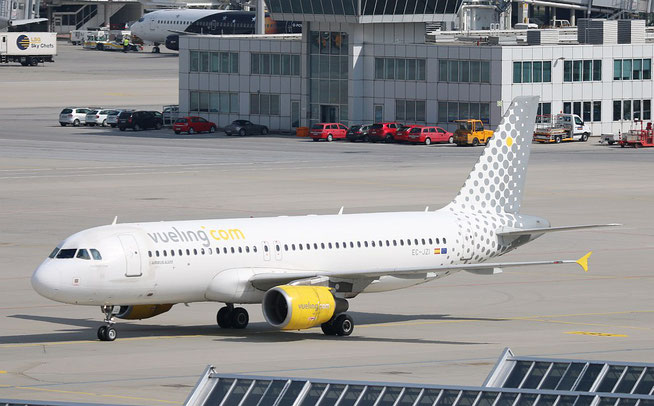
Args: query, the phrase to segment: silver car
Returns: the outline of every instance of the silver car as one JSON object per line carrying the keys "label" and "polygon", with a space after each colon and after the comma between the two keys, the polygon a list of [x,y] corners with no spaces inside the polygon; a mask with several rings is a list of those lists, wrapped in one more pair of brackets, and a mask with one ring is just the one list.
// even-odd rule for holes
{"label": "silver car", "polygon": [[117,127],[118,123],[118,116],[123,112],[131,112],[135,110],[131,109],[119,109],[117,110],[111,110],[111,113],[109,113],[106,120],[106,124],[111,126],[113,128]]}
{"label": "silver car", "polygon": [[86,123],[86,117],[88,112],[89,114],[90,109],[84,108],[69,107],[62,110],[59,116],[59,122],[61,126],[71,125],[76,126]]}
{"label": "silver car", "polygon": [[105,109],[101,109],[97,110],[93,110],[86,114],[86,125],[93,126],[102,126],[104,127],[108,125],[107,117],[108,119],[108,115],[118,111],[114,110]]}

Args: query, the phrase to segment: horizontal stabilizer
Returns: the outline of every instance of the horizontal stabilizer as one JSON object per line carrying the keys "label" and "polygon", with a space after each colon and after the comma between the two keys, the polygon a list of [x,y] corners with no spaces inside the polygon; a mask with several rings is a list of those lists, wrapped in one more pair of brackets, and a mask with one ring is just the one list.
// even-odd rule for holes
{"label": "horizontal stabilizer", "polygon": [[28,24],[37,23],[48,21],[47,18],[37,18],[35,19],[29,19],[15,20],[11,20],[8,22],[10,27],[11,26],[19,26]]}
{"label": "horizontal stabilizer", "polygon": [[523,235],[542,234],[552,232],[564,231],[568,231],[593,228],[621,226],[621,224],[615,223],[611,223],[607,224],[596,224],[582,225],[566,226],[543,228],[530,228],[522,229],[506,228],[501,230],[497,232],[497,235],[503,237],[519,236]]}

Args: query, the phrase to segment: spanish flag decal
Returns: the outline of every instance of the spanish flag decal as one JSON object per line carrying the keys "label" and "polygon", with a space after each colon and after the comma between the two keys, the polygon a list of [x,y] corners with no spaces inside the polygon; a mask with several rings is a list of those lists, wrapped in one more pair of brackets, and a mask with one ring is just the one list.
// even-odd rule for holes
{"label": "spanish flag decal", "polygon": [[434,250],[434,254],[436,255],[443,254],[447,254],[447,248],[435,248]]}

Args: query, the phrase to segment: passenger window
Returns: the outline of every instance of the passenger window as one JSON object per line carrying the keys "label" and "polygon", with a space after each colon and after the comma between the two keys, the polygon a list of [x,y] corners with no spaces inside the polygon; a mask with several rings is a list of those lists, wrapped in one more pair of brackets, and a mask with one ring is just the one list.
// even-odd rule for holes
{"label": "passenger window", "polygon": [[155,256],[158,257],[160,256],[158,255],[160,255],[158,250],[155,251]]}
{"label": "passenger window", "polygon": [[351,241],[350,244],[350,248],[354,248],[354,242]]}
{"label": "passenger window", "polygon": [[231,253],[235,253],[235,251],[234,247],[232,247],[230,248],[231,252]]}
{"label": "passenger window", "polygon": [[175,256],[175,252],[174,249],[170,251],[171,256]]}
{"label": "passenger window", "polygon": [[335,244],[335,248],[338,248],[336,249],[340,248],[339,244],[337,241]]}
{"label": "passenger window", "polygon": [[309,243],[306,243],[306,250],[310,250],[311,246]]}
{"label": "passenger window", "polygon": [[317,243],[315,243],[313,244],[314,248],[314,249],[318,249],[318,247]]}
{"label": "passenger window", "polygon": [[419,243],[418,239],[414,239],[415,246],[416,245],[420,244]]}
{"label": "passenger window", "polygon": [[148,251],[148,256],[151,257],[152,257],[152,252],[150,251]]}
{"label": "passenger window", "polygon": [[242,249],[243,248],[239,246],[238,248],[238,252],[241,253],[243,252]]}
{"label": "passenger window", "polygon": [[167,256],[167,251],[165,250],[162,251],[164,257]]}
{"label": "passenger window", "polygon": [[360,248],[361,248],[361,242],[359,241],[357,241],[357,247]]}
{"label": "passenger window", "polygon": [[321,243],[321,248],[324,249],[325,249],[325,244],[323,243]]}
{"label": "passenger window", "polygon": [[[280,249],[280,245],[278,244],[276,244],[276,251],[278,251],[279,253]],[[266,246],[266,250],[267,252],[267,248]]]}
{"label": "passenger window", "polygon": [[435,239],[436,243],[436,244],[440,244],[440,242],[439,238],[437,238]]}
{"label": "passenger window", "polygon": [[331,249],[332,249],[332,244],[330,241],[328,244],[328,248]]}
{"label": "passenger window", "polygon": [[397,246],[397,241],[395,240],[393,240],[393,246]]}
{"label": "passenger window", "polygon": [[257,253],[255,252],[257,252],[257,247],[255,246],[253,246],[253,252]]}
{"label": "passenger window", "polygon": [[384,246],[383,245],[383,244],[382,240],[379,240],[378,245],[380,247]]}
{"label": "passenger window", "polygon": [[205,255],[205,251],[203,247],[200,251],[201,253],[201,255]]}
{"label": "passenger window", "polygon": [[389,247],[390,245],[390,241],[388,240],[386,240],[386,246]]}
{"label": "passenger window", "polygon": [[406,239],[408,240],[406,241],[408,246],[412,245],[411,244],[411,240],[410,239]]}
{"label": "passenger window", "polygon": [[91,254],[94,260],[102,260],[102,257],[100,253],[97,249],[90,249]]}
{"label": "passenger window", "polygon": [[60,249],[58,248],[60,247],[56,247],[51,253],[49,256],[50,259],[55,258]]}
{"label": "passenger window", "polygon": [[404,241],[405,240],[401,239],[398,241],[400,242],[400,246],[404,246]]}
{"label": "passenger window", "polygon": [[267,252],[268,252],[268,246],[264,245],[264,251]]}
{"label": "passenger window", "polygon": [[298,248],[299,250],[303,250],[303,246],[300,242],[300,244],[298,244]]}
{"label": "passenger window", "polygon": [[364,245],[367,249],[368,245],[368,242],[366,241],[364,241]]}
{"label": "passenger window", "polygon": [[208,254],[212,254],[212,248],[208,248]]}
{"label": "passenger window", "polygon": [[246,246],[245,248],[247,254],[248,252],[249,254],[250,250],[249,246]]}
{"label": "passenger window", "polygon": [[197,249],[193,249],[193,251],[194,255],[198,255]]}
{"label": "passenger window", "polygon": [[76,254],[77,249],[63,249],[58,252],[57,257],[59,259],[70,259],[75,257],[75,252]]}
{"label": "passenger window", "polygon": [[295,244],[292,244],[291,247],[294,252],[295,250]]}
{"label": "passenger window", "polygon": [[81,259],[88,260],[92,259],[91,258],[87,250],[85,249],[79,249],[77,252],[76,258]]}
{"label": "passenger window", "polygon": [[432,239],[433,238],[429,238],[428,241],[430,245],[433,244]]}
{"label": "passenger window", "polygon": [[288,251],[288,245],[286,244],[284,244],[284,250],[287,251]]}
{"label": "passenger window", "polygon": [[190,257],[190,250],[188,249],[186,249],[186,255],[189,255]]}
{"label": "passenger window", "polygon": [[443,238],[443,244],[446,244],[446,238]]}
{"label": "passenger window", "polygon": [[223,249],[223,253],[226,254],[228,253],[228,251],[227,247],[224,247]]}

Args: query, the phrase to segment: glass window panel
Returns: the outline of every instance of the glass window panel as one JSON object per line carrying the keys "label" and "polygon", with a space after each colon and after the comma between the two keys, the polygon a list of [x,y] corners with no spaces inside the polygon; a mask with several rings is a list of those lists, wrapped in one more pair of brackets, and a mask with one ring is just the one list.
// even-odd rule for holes
{"label": "glass window panel", "polygon": [[239,113],[240,111],[239,94],[237,93],[230,93],[230,113]]}
{"label": "glass window panel", "polygon": [[[282,380],[273,381],[268,388],[262,398],[260,402],[261,405],[270,405],[274,404],[277,400],[281,392],[285,385],[286,385],[287,381]],[[207,404],[213,404],[212,402]]]}
{"label": "glass window panel", "polygon": [[[346,33],[341,33],[341,50],[340,54],[343,55],[348,55],[349,53],[348,38],[348,34]],[[344,3],[347,3],[353,1],[351,0],[343,0]]]}
{"label": "glass window panel", "polygon": [[498,396],[498,392],[482,392],[482,393],[479,399],[475,405],[476,406],[492,406],[495,400]]}
{"label": "glass window panel", "polygon": [[400,99],[396,100],[396,120],[400,121],[404,121],[406,120],[405,101],[403,100],[398,100]]}
{"label": "glass window panel", "polygon": [[407,0],[403,12],[399,12],[402,7],[396,7],[396,10],[395,14],[404,14],[409,15],[419,13],[417,14],[422,14],[424,11],[425,3],[421,0]]}
{"label": "glass window panel", "polygon": [[340,81],[331,80],[333,81],[329,81],[329,102],[333,104],[338,104],[340,99],[339,94],[340,87],[339,84]]}
{"label": "glass window panel", "polygon": [[[330,53],[334,55],[341,54],[342,36],[340,32],[331,32],[330,41],[331,41],[330,48]],[[337,5],[339,5],[339,8],[342,8],[341,0],[332,0],[332,5],[336,8]]]}
{"label": "glass window panel", "polygon": [[396,73],[395,75],[398,80],[405,80],[406,78],[406,59],[397,59],[395,64],[396,68]]}
{"label": "glass window panel", "polygon": [[319,58],[319,64],[320,72],[319,77],[324,78],[329,78],[330,61],[330,57],[329,56],[321,55]]}
{"label": "glass window panel", "polygon": [[315,103],[319,102],[320,86],[320,80],[311,80],[310,83],[310,102]]}
{"label": "glass window panel", "polygon": [[329,52],[330,40],[330,32],[325,31],[321,31],[320,34],[320,53],[323,54],[328,54]]}
{"label": "glass window panel", "polygon": [[625,368],[624,366],[610,366],[604,376],[600,384],[597,388],[596,392],[612,392],[613,387],[614,387]]}
{"label": "glass window panel", "polygon": [[641,104],[640,100],[633,100],[633,115],[632,115],[634,120],[641,120],[642,117],[641,112]]}
{"label": "glass window panel", "polygon": [[199,105],[199,92],[192,92],[194,91],[190,92],[190,110],[193,111],[198,111]]}
{"label": "glass window panel", "polygon": [[236,383],[226,399],[224,401],[223,406],[237,406],[244,396],[251,385],[253,380],[247,379],[238,379]]}
{"label": "glass window panel", "polygon": [[541,62],[533,62],[532,67],[533,67],[533,71],[532,78],[534,83],[538,83],[542,82],[542,67],[543,63]]}
{"label": "glass window panel", "polygon": [[[305,0],[310,4],[310,8],[312,8],[313,12],[313,14],[323,14],[322,1],[320,0]],[[307,8],[305,2],[305,9]]]}
{"label": "glass window panel", "polygon": [[551,82],[551,61],[546,61],[544,62],[543,63],[543,82]]}
{"label": "glass window panel", "polygon": [[543,114],[547,115],[551,115],[551,103],[547,102],[549,103],[543,103]]}
{"label": "glass window panel", "polygon": [[642,78],[646,80],[652,79],[651,78],[651,59],[643,59],[643,63]]}
{"label": "glass window panel", "polygon": [[268,54],[264,53],[265,54],[260,54],[260,73],[263,74],[270,74],[270,56],[272,55]]}
{"label": "glass window panel", "polygon": [[496,400],[495,406],[512,406],[518,394],[516,393],[500,393],[500,395],[497,401]]}
{"label": "glass window panel", "polygon": [[564,82],[571,82],[572,80],[572,61],[564,61]]}
{"label": "glass window panel", "polygon": [[541,385],[541,389],[546,389],[551,390],[555,389],[561,378],[569,366],[571,364],[563,363],[554,363],[552,367]]}
{"label": "glass window panel", "polygon": [[435,404],[435,405],[440,406],[440,405],[447,406],[453,405],[459,395],[460,391],[458,390],[443,390],[442,394],[438,400]]}
{"label": "glass window panel", "polygon": [[602,60],[594,60],[593,63],[593,69],[592,80],[595,81],[601,81],[602,64]]}
{"label": "glass window panel", "polygon": [[264,393],[270,384],[270,381],[263,381],[257,380],[245,399],[241,405],[244,406],[256,406]]}
{"label": "glass window panel", "polygon": [[479,394],[479,392],[475,391],[464,390],[458,400],[456,404],[458,406],[472,406],[474,402]]}
{"label": "glass window panel", "polygon": [[459,103],[459,119],[466,119],[470,118],[469,105],[468,103]]}
{"label": "glass window panel", "polygon": [[419,122],[424,122],[426,121],[425,117],[425,102],[423,101],[416,101],[416,121]]}
{"label": "glass window panel", "polygon": [[200,52],[200,71],[203,72],[209,72],[209,52]]}
{"label": "glass window panel", "polygon": [[333,406],[339,398],[345,387],[345,385],[339,384],[330,384],[326,390],[326,392],[320,404],[322,406]]}
{"label": "glass window panel", "polygon": [[521,383],[531,367],[532,363],[531,361],[517,361],[511,372],[502,386],[504,388],[519,388]]}
{"label": "glass window panel", "polygon": [[538,394],[532,394],[523,393],[522,395],[521,393],[517,403],[521,406],[526,406],[533,405],[536,399],[537,395]]}
{"label": "glass window panel", "polygon": [[347,56],[341,56],[339,57],[340,65],[340,74],[339,78],[342,79],[348,79],[348,70],[349,66],[348,61],[349,61]]}
{"label": "glass window panel", "polygon": [[401,387],[386,387],[384,393],[378,403],[374,406],[393,406],[399,395],[402,389]]}
{"label": "glass window panel", "polygon": [[631,102],[630,100],[627,100],[623,101],[623,120],[631,120]]}
{"label": "glass window panel", "polygon": [[220,53],[211,53],[211,72],[220,72]]}
{"label": "glass window panel", "polygon": [[643,120],[650,120],[651,118],[651,100],[643,100]]}
{"label": "glass window panel", "polygon": [[446,121],[452,122],[458,119],[458,103],[454,102],[449,102],[448,105],[448,120]]}
{"label": "glass window panel", "polygon": [[270,111],[270,98],[268,94],[260,94],[259,96],[260,110],[260,114],[263,115],[269,115]]}
{"label": "glass window panel", "polygon": [[583,81],[591,81],[592,79],[593,61],[591,60],[584,60],[583,63]]}
{"label": "glass window panel", "polygon": [[290,75],[291,69],[291,65],[290,67],[291,61],[291,55],[285,54],[286,55],[281,55],[281,75]]}
{"label": "glass window panel", "polygon": [[480,74],[481,76],[480,67],[480,62],[478,61],[470,61],[470,82],[476,83],[480,81]]}
{"label": "glass window panel", "polygon": [[470,76],[469,61],[460,61],[459,72],[460,70],[460,81],[462,82],[466,82],[466,83],[470,81]]}
{"label": "glass window panel", "polygon": [[593,103],[593,121],[597,122],[601,121],[601,103],[600,101],[596,101],[594,102]]}
{"label": "glass window panel", "polygon": [[554,405],[556,401],[558,396],[556,395],[541,395],[538,400],[537,406],[550,406]]}
{"label": "glass window panel", "polygon": [[301,405],[304,406],[315,406],[327,385],[322,383],[312,383],[310,388]]}
{"label": "glass window panel", "polygon": [[320,80],[319,83],[319,102],[322,103],[328,103],[329,101],[330,85],[330,81],[328,80]]}
{"label": "glass window panel", "polygon": [[448,66],[449,70],[448,79],[449,82],[458,82],[459,77],[458,68],[459,66],[458,61],[454,60],[450,60],[449,62],[448,60]]}
{"label": "glass window panel", "polygon": [[[638,399],[634,399],[620,398],[618,404],[620,406],[634,406],[636,405],[638,401]],[[643,402],[638,403],[638,405],[641,406],[643,405]]]}
{"label": "glass window panel", "polygon": [[207,404],[220,404],[234,382],[234,379],[230,378],[220,378],[213,388],[209,396],[206,400]]}
{"label": "glass window panel", "polygon": [[197,51],[190,51],[190,71],[193,72],[197,72],[199,68],[199,52]]}
{"label": "glass window panel", "polygon": [[582,395],[578,396],[577,401],[573,404],[576,406],[588,406],[592,405],[594,400],[594,396],[585,395]]}
{"label": "glass window panel", "polygon": [[438,122],[441,123],[445,123],[448,121],[447,108],[447,102],[438,102]]}
{"label": "glass window panel", "polygon": [[224,73],[229,73],[230,65],[229,57],[229,53],[225,52],[221,52],[223,53],[220,53],[221,59],[221,72]]}
{"label": "glass window panel", "polygon": [[270,115],[280,115],[280,96],[278,95],[270,95]]}
{"label": "glass window panel", "polygon": [[640,381],[634,390],[634,394],[649,394],[654,386],[654,368],[648,367]]}
{"label": "glass window panel", "polygon": [[346,80],[340,80],[339,83],[340,83],[339,88],[340,86],[339,93],[339,98],[338,102],[341,104],[347,104],[348,102],[348,81]]}
{"label": "glass window panel", "polygon": [[644,369],[643,367],[629,366],[623,377],[620,381],[614,393],[631,393],[633,389],[636,382],[641,375]]}
{"label": "glass window panel", "polygon": [[302,14],[304,11],[302,7],[302,1],[300,0],[291,0],[291,8],[293,13],[297,13]]}
{"label": "glass window panel", "polygon": [[581,81],[582,65],[582,61],[573,61],[572,74],[572,79],[574,82]]}
{"label": "glass window panel", "polygon": [[415,101],[407,100],[406,103],[406,121],[411,122],[415,122],[416,120],[416,105]]}
{"label": "glass window panel", "polygon": [[199,95],[199,111],[206,112],[210,111],[209,110],[209,93],[207,92],[200,92]]}
{"label": "glass window panel", "polygon": [[470,105],[469,109],[470,109],[469,113],[470,117],[474,119],[478,119],[480,116],[480,104],[478,103],[471,103],[468,105]]}
{"label": "glass window panel", "polygon": [[362,0],[363,2],[362,9],[362,13],[365,15],[373,15],[376,2],[378,2],[375,0]]}
{"label": "glass window panel", "polygon": [[343,15],[345,14],[344,11],[343,4],[341,0],[332,0],[333,10],[333,14],[339,15]]}
{"label": "glass window panel", "polygon": [[424,59],[418,59],[416,60],[417,64],[417,74],[416,79],[418,80],[422,80],[422,81],[426,80],[426,60]]}
{"label": "glass window panel", "polygon": [[416,80],[416,77],[417,63],[415,59],[408,59],[407,62],[407,68],[406,79],[409,80]]}
{"label": "glass window panel", "polygon": [[330,65],[329,70],[330,68],[330,78],[333,79],[337,79],[341,76],[340,61],[341,57],[339,56],[331,56],[330,58],[329,56]]}
{"label": "glass window panel", "polygon": [[291,58],[291,74],[295,76],[299,76],[300,74],[300,56],[298,55],[292,55]]}
{"label": "glass window panel", "polygon": [[386,58],[384,59],[385,63],[385,73],[384,78],[387,79],[394,79],[395,75],[395,60],[391,58]]}
{"label": "glass window panel", "polygon": [[395,406],[412,406],[418,398],[419,394],[420,396],[421,389],[417,388],[405,388],[405,389],[400,399]]}
{"label": "glass window panel", "polygon": [[591,102],[583,102],[583,113],[582,118],[584,122],[590,122],[591,120]]}
{"label": "glass window panel", "polygon": [[384,79],[384,59],[382,58],[375,58],[375,79]]}
{"label": "glass window panel", "polygon": [[613,121],[620,121],[621,119],[621,101],[614,101],[613,104]]}
{"label": "glass window panel", "polygon": [[481,82],[484,83],[490,83],[490,63],[488,62],[482,61],[481,64]]}
{"label": "glass window panel", "polygon": [[435,401],[438,397],[441,391],[438,389],[428,389],[423,392],[416,406],[432,406]]}
{"label": "glass window panel", "polygon": [[526,379],[521,388],[529,389],[533,389],[537,388],[543,377],[547,371],[550,365],[550,362],[536,362],[533,367]]}
{"label": "glass window panel", "polygon": [[[292,381],[287,388],[282,397],[276,405],[277,406],[292,406],[297,398],[300,392],[305,385],[306,381]],[[224,404],[220,406],[225,406]]]}
{"label": "glass window panel", "polygon": [[229,93],[219,93],[220,97],[220,112],[223,113],[229,113],[230,109],[230,100]]}
{"label": "glass window panel", "polygon": [[479,117],[482,122],[488,124],[490,123],[490,105],[487,103],[481,103],[480,106],[480,113]]}
{"label": "glass window panel", "polygon": [[633,62],[633,66],[632,77],[634,80],[638,80],[642,79],[642,60],[640,59],[634,59]]}
{"label": "glass window panel", "polygon": [[333,14],[333,11],[332,0],[321,0],[322,5],[324,14]]}
{"label": "glass window panel", "polygon": [[291,3],[290,0],[281,0],[281,7],[283,12],[287,13],[291,13],[292,11]]}
{"label": "glass window panel", "polygon": [[313,54],[318,54],[320,51],[320,37],[319,32],[315,31],[311,31],[309,35],[310,39],[309,41],[310,43],[310,53]]}
{"label": "glass window panel", "polygon": [[446,60],[439,60],[439,81],[443,82],[447,82],[448,78],[448,70],[447,65],[448,67],[448,61]]}
{"label": "glass window panel", "polygon": [[367,386],[365,391],[358,405],[374,405],[375,401],[378,399],[380,394],[382,390],[382,387],[376,386]]}
{"label": "glass window panel", "polygon": [[348,385],[345,393],[339,402],[339,406],[353,406],[363,390],[365,386],[357,385]]}
{"label": "glass window panel", "polygon": [[522,65],[522,77],[523,83],[531,83],[532,79],[531,77],[532,69],[532,63],[530,62],[523,62]]}
{"label": "glass window panel", "polygon": [[259,74],[260,72],[260,61],[259,54],[255,53],[251,53],[251,74]]}
{"label": "glass window panel", "polygon": [[239,71],[239,62],[238,64],[239,58],[239,54],[235,52],[231,53],[230,54],[230,64],[231,66],[230,73],[238,73]]}
{"label": "glass window panel", "polygon": [[621,80],[622,76],[622,60],[614,60],[614,75],[613,79],[616,80]]}
{"label": "glass window panel", "polygon": [[603,364],[590,364],[586,369],[581,378],[579,382],[574,389],[576,391],[582,391],[584,392],[589,391],[603,367]]}
{"label": "glass window panel", "polygon": [[280,54],[272,54],[270,59],[271,63],[271,74],[274,75],[278,75],[280,74],[281,56]]}
{"label": "glass window panel", "polygon": [[312,78],[316,78],[320,77],[320,58],[322,58],[318,55],[311,55],[310,58],[310,77]]}
{"label": "glass window panel", "polygon": [[631,76],[632,70],[631,68],[632,64],[632,60],[630,59],[625,59],[624,61],[623,59],[622,72],[622,80],[632,80]]}
{"label": "glass window panel", "polygon": [[210,102],[209,111],[212,112],[219,112],[219,93],[212,92],[211,94],[210,92]]}

